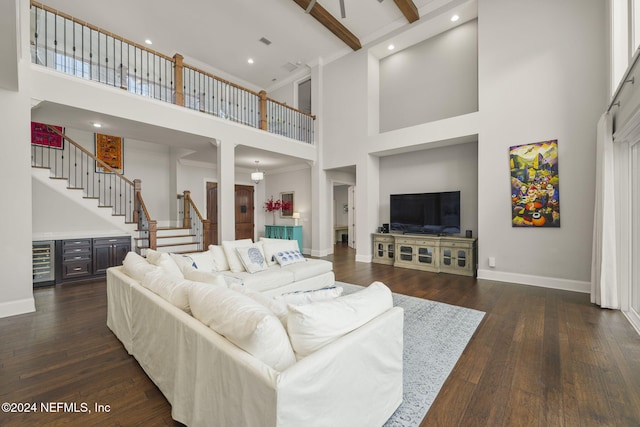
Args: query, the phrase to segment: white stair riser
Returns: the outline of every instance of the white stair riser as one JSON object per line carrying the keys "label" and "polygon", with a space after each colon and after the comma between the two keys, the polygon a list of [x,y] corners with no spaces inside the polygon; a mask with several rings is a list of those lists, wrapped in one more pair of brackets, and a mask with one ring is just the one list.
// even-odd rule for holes
{"label": "white stair riser", "polygon": [[164,246],[156,248],[157,252],[164,252],[168,253],[175,252],[195,252],[199,251],[199,249],[197,243],[192,244],[188,245]]}
{"label": "white stair riser", "polygon": [[156,233],[157,237],[163,237],[182,236],[187,234],[191,234],[189,229],[185,229],[179,228],[181,229],[158,229]]}
{"label": "white stair riser", "polygon": [[197,243],[197,237],[195,236],[190,236],[186,237],[175,237],[161,238],[157,238],[157,245],[175,245],[185,243]]}

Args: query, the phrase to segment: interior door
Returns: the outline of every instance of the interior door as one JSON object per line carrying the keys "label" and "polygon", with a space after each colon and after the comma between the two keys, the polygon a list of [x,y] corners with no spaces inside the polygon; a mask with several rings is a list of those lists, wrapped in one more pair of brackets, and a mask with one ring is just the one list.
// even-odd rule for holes
{"label": "interior door", "polygon": [[211,223],[211,229],[210,242],[215,245],[219,244],[218,243],[218,224],[217,193],[217,183],[213,182],[207,182],[207,217]]}
{"label": "interior door", "polygon": [[254,186],[235,185],[235,235],[236,239],[244,239],[249,238],[253,240],[254,236]]}
{"label": "interior door", "polygon": [[[254,186],[235,185],[235,239],[254,238]],[[211,220],[211,240],[212,244],[219,244],[218,239],[218,222],[217,189],[217,183],[207,182],[207,218]]]}

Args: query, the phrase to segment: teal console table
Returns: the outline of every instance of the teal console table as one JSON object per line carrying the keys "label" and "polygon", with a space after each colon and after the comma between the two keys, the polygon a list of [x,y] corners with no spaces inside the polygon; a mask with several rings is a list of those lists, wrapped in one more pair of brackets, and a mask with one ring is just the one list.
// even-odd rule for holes
{"label": "teal console table", "polygon": [[303,241],[302,226],[300,225],[295,226],[281,225],[265,225],[266,230],[265,237],[270,238],[292,240],[297,240],[300,253],[303,249]]}

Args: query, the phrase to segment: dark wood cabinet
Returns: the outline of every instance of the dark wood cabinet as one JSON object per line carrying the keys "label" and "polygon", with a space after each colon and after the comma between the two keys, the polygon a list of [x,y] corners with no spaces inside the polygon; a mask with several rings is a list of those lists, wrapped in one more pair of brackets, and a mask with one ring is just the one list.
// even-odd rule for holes
{"label": "dark wood cabinet", "polygon": [[108,267],[121,265],[126,255],[131,249],[131,238],[127,236],[90,238],[60,240],[56,241],[56,256],[57,260],[56,283],[60,283],[69,281],[90,279],[96,277],[101,277],[105,275]]}
{"label": "dark wood cabinet", "polygon": [[112,238],[100,238],[93,239],[93,275],[104,275],[109,267],[121,265],[126,255],[131,249],[131,239],[128,237],[114,237]]}

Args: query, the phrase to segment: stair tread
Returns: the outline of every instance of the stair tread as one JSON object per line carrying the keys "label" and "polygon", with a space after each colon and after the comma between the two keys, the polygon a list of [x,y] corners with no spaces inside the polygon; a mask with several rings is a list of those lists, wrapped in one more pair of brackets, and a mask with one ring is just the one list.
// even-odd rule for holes
{"label": "stair tread", "polygon": [[184,235],[179,235],[161,236],[157,236],[157,239],[169,239],[173,238],[192,237],[196,237],[196,235],[194,234],[186,234]]}
{"label": "stair tread", "polygon": [[172,230],[189,230],[189,228],[187,227],[157,227],[157,230],[161,230],[165,231]]}
{"label": "stair tread", "polygon": [[190,242],[186,243],[180,243],[168,244],[161,245],[159,244],[155,246],[157,247],[168,247],[179,246],[196,245],[200,243],[198,242]]}

